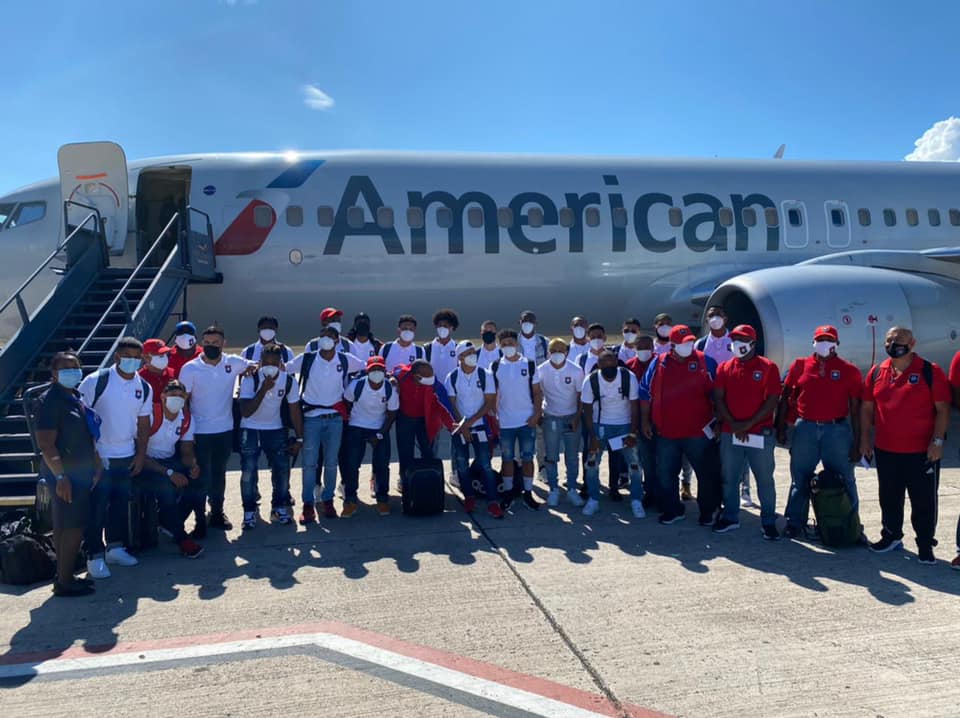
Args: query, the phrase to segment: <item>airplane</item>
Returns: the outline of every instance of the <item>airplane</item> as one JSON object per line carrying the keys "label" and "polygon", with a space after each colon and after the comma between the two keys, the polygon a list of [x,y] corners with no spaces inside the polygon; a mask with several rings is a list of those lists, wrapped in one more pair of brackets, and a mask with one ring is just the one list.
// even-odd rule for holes
{"label": "airplane", "polygon": [[[411,313],[420,320],[419,341],[431,338],[430,316],[438,308],[452,306],[461,315],[461,336],[475,336],[483,319],[516,327],[521,309],[535,310],[542,333],[567,336],[571,316],[582,315],[616,333],[625,317],[638,317],[648,330],[656,313],[670,312],[675,322],[701,326],[707,306],[724,305],[732,323],[750,323],[758,330],[761,351],[783,368],[793,357],[810,354],[813,328],[831,323],[840,329],[841,354],[864,368],[883,358],[883,332],[896,323],[914,328],[922,355],[946,366],[960,345],[960,166],[949,163],[662,159],[365,151],[187,154],[129,162],[117,144],[101,142],[66,145],[59,152],[60,175],[0,197],[0,297],[8,296],[64,238],[64,199],[96,206],[103,215],[112,262],[132,267],[158,235],[172,212],[190,207],[210,215],[221,283],[189,287],[188,313],[198,327],[219,322],[233,346],[251,342],[259,315],[278,316],[283,340],[296,345],[318,334],[320,309],[332,305],[344,310],[346,328],[355,312],[369,313],[377,336],[392,339],[400,313]],[[52,274],[36,281],[28,300],[38,304],[58,279]],[[19,317],[9,309],[0,318],[0,337],[8,339],[19,328]]]}

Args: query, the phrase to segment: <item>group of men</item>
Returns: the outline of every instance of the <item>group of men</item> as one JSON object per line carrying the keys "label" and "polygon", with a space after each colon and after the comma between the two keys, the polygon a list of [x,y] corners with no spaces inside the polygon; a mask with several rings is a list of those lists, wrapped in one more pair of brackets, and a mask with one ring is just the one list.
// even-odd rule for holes
{"label": "group of men", "polygon": [[[758,352],[757,332],[747,324],[728,329],[723,307],[709,307],[704,337],[662,313],[654,319],[654,336],[645,335],[635,317],[620,325],[623,343],[610,347],[605,326],[574,317],[569,340],[541,336],[534,312],[522,312],[519,331],[483,322],[478,343],[456,340],[460,320],[453,309],[437,310],[432,319],[435,336],[427,345],[416,344],[417,320],[408,314],[398,318],[396,337],[382,343],[372,332],[370,318],[361,312],[346,333],[340,309],[323,309],[320,333],[297,355],[278,339],[278,319],[266,316],[258,320],[258,339],[238,355],[226,354],[223,329],[178,323],[171,347],[160,340],[121,339],[113,367],[82,377],[78,357],[66,351],[53,359],[51,388],[42,396],[35,426],[48,477],[56,484],[55,542],[67,554],[83,543],[90,578],[107,578],[111,565],[134,566],[138,559],[127,550],[129,497],[133,489],[156,496],[160,523],[188,558],[199,556],[208,530],[233,528],[224,511],[226,466],[232,451],[241,454],[242,528],[255,529],[259,518],[258,467],[265,454],[271,475],[271,523],[292,524],[291,463],[298,455],[303,463],[299,523],[353,516],[359,509],[359,469],[369,446],[372,462],[371,490],[379,515],[389,515],[391,432],[395,434],[401,477],[419,458],[434,459],[439,434],[449,431],[452,466],[469,513],[483,497],[489,515],[502,519],[515,500],[532,511],[542,506],[534,491],[537,467],[548,488],[546,504],[557,507],[563,497],[589,517],[600,508],[599,464],[607,452],[610,471],[607,498],[622,502],[625,488],[635,519],[657,509],[661,525],[684,520],[691,472],[696,475],[699,524],[721,534],[740,528],[741,494],[755,477],[763,539],[778,540],[774,447],[790,438],[792,483],[785,510],[787,537],[806,537],[812,477],[821,463],[842,478],[854,509],[858,502],[853,462],[876,459],[883,527],[871,549],[882,553],[902,546],[904,493],[909,493],[920,563],[934,563],[938,473],[953,392],[960,398],[960,359],[954,361],[949,382],[942,369],[916,355],[911,331],[896,326],[886,334],[887,358],[866,376],[839,355],[839,333],[832,325],[815,329],[811,355],[796,359],[785,372]],[[82,595],[94,589],[63,572],[54,587],[62,595]],[[343,503],[339,514],[334,503],[339,477]],[[191,512],[196,522],[189,536],[184,527]],[[565,493],[559,482],[563,454]],[[499,449],[499,473],[494,468],[495,449]]]}

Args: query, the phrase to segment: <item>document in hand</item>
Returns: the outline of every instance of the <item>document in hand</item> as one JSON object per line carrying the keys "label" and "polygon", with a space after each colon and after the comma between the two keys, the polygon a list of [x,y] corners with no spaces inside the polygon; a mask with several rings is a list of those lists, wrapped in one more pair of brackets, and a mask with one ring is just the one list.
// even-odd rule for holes
{"label": "document in hand", "polygon": [[734,434],[732,438],[732,442],[734,446],[741,446],[751,448],[762,449],[764,446],[764,436],[760,434],[747,434],[746,441],[742,441]]}
{"label": "document in hand", "polygon": [[608,439],[607,443],[611,451],[615,451],[620,450],[624,448],[624,440],[626,439],[626,435]]}

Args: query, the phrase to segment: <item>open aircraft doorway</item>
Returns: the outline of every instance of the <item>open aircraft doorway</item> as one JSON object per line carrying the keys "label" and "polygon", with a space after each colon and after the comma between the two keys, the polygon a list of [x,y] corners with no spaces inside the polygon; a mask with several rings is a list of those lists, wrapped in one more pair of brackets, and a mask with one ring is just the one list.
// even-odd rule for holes
{"label": "open aircraft doorway", "polygon": [[137,185],[136,200],[137,244],[137,261],[141,260],[174,214],[179,213],[178,221],[167,233],[159,249],[151,256],[149,264],[159,266],[175,247],[180,231],[187,228],[187,207],[190,195],[191,167],[172,166],[170,167],[149,167],[140,172]]}

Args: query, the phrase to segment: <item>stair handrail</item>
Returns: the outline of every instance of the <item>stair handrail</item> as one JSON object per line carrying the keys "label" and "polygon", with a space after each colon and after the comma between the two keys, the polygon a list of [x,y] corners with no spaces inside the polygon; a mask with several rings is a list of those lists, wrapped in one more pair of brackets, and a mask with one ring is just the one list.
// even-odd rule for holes
{"label": "stair handrail", "polygon": [[147,252],[118,292],[77,351],[78,356],[82,355],[84,351],[98,332],[119,301],[123,298],[130,285],[143,268],[164,239],[170,228],[179,218],[179,212],[175,212],[165,226]]}
{"label": "stair handrail", "polygon": [[65,203],[65,212],[67,204],[72,204],[93,210],[85,218],[67,237],[34,271],[20,286],[0,307],[0,313],[6,310],[16,300],[23,325],[29,323],[29,316],[23,303],[21,295],[25,290],[64,249],[68,244],[86,225],[92,219],[96,219],[96,232],[100,233],[102,229],[102,221],[99,210],[97,208],[70,201]]}

